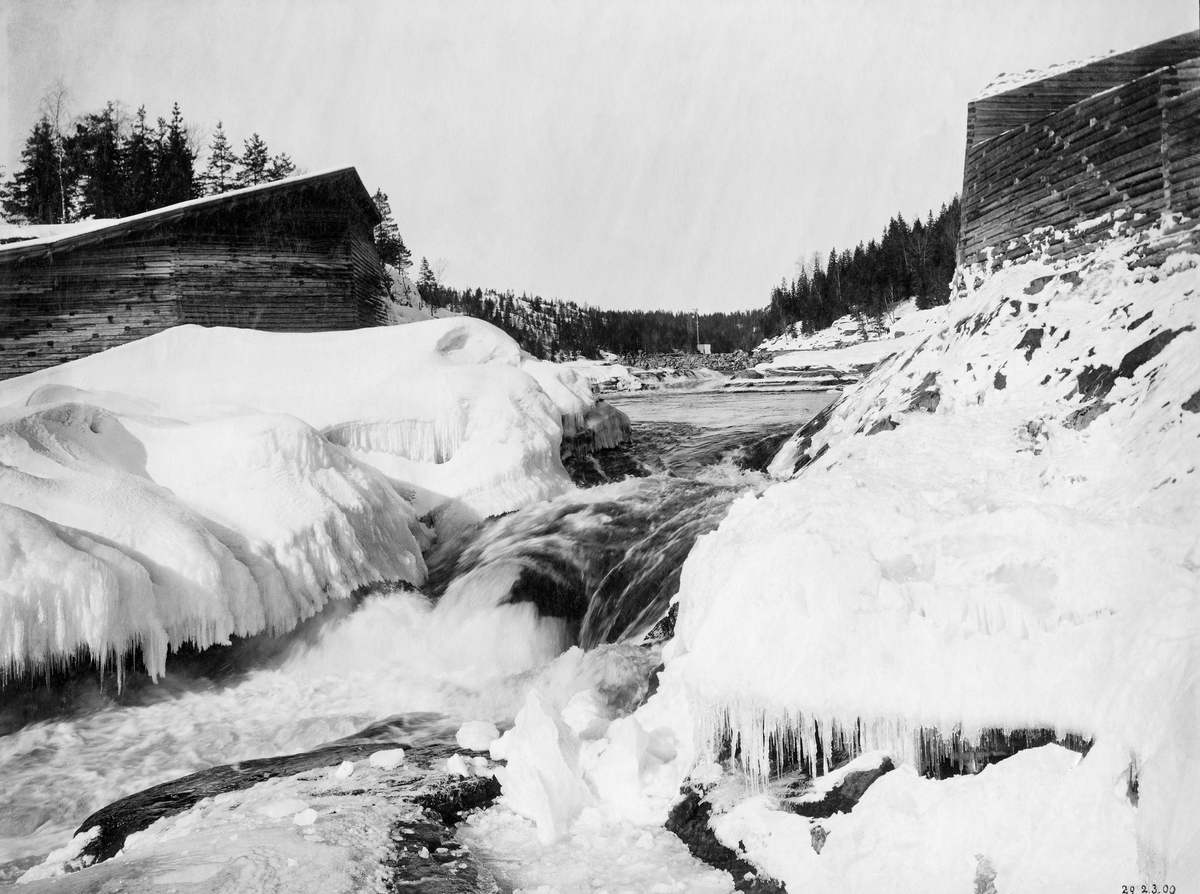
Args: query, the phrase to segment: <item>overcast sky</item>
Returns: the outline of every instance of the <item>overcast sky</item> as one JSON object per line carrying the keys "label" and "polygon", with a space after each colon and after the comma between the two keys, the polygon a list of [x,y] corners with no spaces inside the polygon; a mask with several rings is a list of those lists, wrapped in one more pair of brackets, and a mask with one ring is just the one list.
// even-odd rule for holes
{"label": "overcast sky", "polygon": [[11,174],[47,87],[61,77],[76,113],[97,109],[109,98],[166,118],[177,100],[187,121],[207,134],[219,119],[237,149],[253,131],[309,171],[354,164],[368,189],[388,192],[400,231],[415,257],[444,262],[447,283],[525,291],[607,307],[727,310],[765,305],[771,285],[794,273],[797,258],[876,237],[894,212],[923,216],[954,196],[961,184],[966,102],[996,75],[1135,47],[1197,27],[1197,0],[1104,0],[713,2],[383,2],[185,2],[181,0],[0,0],[9,51],[0,55],[0,164]]}

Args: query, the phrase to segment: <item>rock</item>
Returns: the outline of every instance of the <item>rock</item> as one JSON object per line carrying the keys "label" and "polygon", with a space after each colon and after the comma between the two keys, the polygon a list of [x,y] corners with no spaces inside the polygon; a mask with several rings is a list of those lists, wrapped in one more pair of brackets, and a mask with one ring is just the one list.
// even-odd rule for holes
{"label": "rock", "polygon": [[1086,429],[1095,419],[1111,408],[1112,404],[1101,400],[1096,400],[1072,412],[1063,421],[1064,426],[1076,430]]}
{"label": "rock", "polygon": [[456,740],[460,748],[472,751],[481,752],[487,752],[492,742],[499,738],[500,733],[495,724],[488,721],[468,721],[461,726],[456,735]]}
{"label": "rock", "polygon": [[735,890],[749,894],[773,894],[787,890],[779,882],[761,875],[760,871],[734,851],[719,842],[709,824],[712,813],[711,804],[704,800],[704,792],[686,784],[681,790],[683,798],[672,807],[665,828],[682,840],[693,856],[711,866],[729,872],[735,881]]}
{"label": "rock", "polygon": [[890,758],[884,758],[877,767],[847,772],[843,780],[826,793],[818,800],[784,801],[783,806],[791,812],[811,818],[826,818],[838,813],[849,813],[872,784],[887,773],[895,769],[895,765]]}

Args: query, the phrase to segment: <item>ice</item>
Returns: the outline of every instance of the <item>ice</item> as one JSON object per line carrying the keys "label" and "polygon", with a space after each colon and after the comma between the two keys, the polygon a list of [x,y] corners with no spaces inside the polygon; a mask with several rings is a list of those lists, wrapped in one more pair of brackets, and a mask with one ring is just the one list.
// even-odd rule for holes
{"label": "ice", "polygon": [[462,754],[455,754],[446,760],[444,765],[445,771],[449,776],[466,777],[473,775],[472,770],[472,765],[468,765]]}
{"label": "ice", "polygon": [[730,737],[753,778],[766,779],[772,745],[802,753],[816,774],[816,743],[842,736],[863,750],[882,749],[912,766],[929,731],[973,741],[983,729],[1045,729],[1094,739],[1112,774],[1138,780],[1138,808],[1096,832],[1088,847],[1122,855],[1110,833],[1133,848],[1143,880],[1200,879],[1200,773],[1193,758],[1200,725],[1200,549],[1200,399],[1200,271],[1188,250],[1158,270],[1133,265],[1165,235],[1157,233],[1118,241],[1070,262],[1041,261],[961,271],[956,299],[917,334],[917,340],[847,394],[823,430],[792,440],[770,467],[780,484],[737,501],[718,530],[699,539],[682,571],[675,655],[700,740],[709,754]]}
{"label": "ice", "polygon": [[369,762],[370,766],[382,769],[393,769],[405,762],[405,750],[402,748],[393,748],[375,752],[370,755]]}
{"label": "ice", "polygon": [[500,734],[496,726],[489,721],[469,721],[462,725],[456,734],[456,740],[460,748],[475,751],[487,751]]}
{"label": "ice", "polygon": [[[712,820],[718,839],[732,848],[741,843],[748,858],[792,889],[826,891],[918,890],[936,892],[982,890],[981,876],[991,876],[998,891],[1055,890],[1101,890],[1115,878],[1137,879],[1134,807],[1126,800],[1119,759],[1096,752],[1081,761],[1076,753],[1051,745],[1022,752],[975,775],[942,781],[924,779],[906,765],[878,779],[851,812],[813,821],[779,809],[766,794],[745,800]],[[812,844],[814,827],[826,833],[819,854]]]}
{"label": "ice", "polygon": [[420,584],[426,572],[420,551],[429,541],[421,516],[442,531],[564,492],[572,486],[558,456],[564,432],[606,447],[628,437],[628,421],[607,406],[599,411],[586,383],[573,373],[523,354],[512,339],[481,321],[455,318],[352,332],[289,334],[183,326],[64,365],[0,383],[0,670],[1,676],[84,656],[103,665],[137,647],[151,676],[163,673],[167,651],[188,642],[201,648],[258,632],[283,633],[327,604],[369,585],[392,580]]}
{"label": "ice", "polygon": [[305,801],[297,799],[282,799],[259,807],[256,812],[260,815],[272,818],[281,818],[287,816],[293,816],[305,810],[308,806]]}
{"label": "ice", "polygon": [[337,779],[345,779],[350,777],[354,772],[354,762],[347,760],[341,762],[330,774]]}
{"label": "ice", "polygon": [[583,778],[578,759],[578,741],[540,691],[532,690],[516,718],[514,727],[491,745],[491,758],[507,761],[506,767],[496,768],[496,777],[501,784],[505,802],[511,810],[535,822],[539,841],[549,846],[567,834],[571,823],[583,808],[592,802],[592,794]]}

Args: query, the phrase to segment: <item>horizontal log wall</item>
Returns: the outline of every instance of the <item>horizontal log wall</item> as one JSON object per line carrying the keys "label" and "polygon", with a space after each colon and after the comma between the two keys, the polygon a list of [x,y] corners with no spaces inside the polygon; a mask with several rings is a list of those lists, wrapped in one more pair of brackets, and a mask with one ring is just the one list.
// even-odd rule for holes
{"label": "horizontal log wall", "polygon": [[0,379],[16,376],[82,357],[184,323],[295,332],[349,329],[386,323],[385,288],[369,222],[357,205],[310,189],[300,193],[275,196],[270,201],[233,207],[207,206],[152,228],[123,232],[110,239],[52,253],[0,262]]}
{"label": "horizontal log wall", "polygon": [[988,97],[972,102],[968,107],[968,147],[1067,107],[1103,91],[1126,84],[1163,67],[1176,65],[1200,56],[1200,31],[1195,31],[1110,57]]}
{"label": "horizontal log wall", "polygon": [[9,378],[101,351],[163,330],[181,322],[178,301],[171,287],[175,260],[173,246],[160,240],[147,239],[122,244],[118,250],[98,251],[94,247],[0,266],[0,378]]}
{"label": "horizontal log wall", "polygon": [[[1180,72],[1170,66],[967,148],[964,170],[962,232],[960,246],[963,261],[981,261],[989,247],[996,258],[1026,252],[1018,238],[1040,227],[1065,228],[1109,215],[1133,222],[1135,227],[1154,225],[1167,210],[1193,216],[1200,204],[1200,90],[1182,89]],[[1196,83],[1194,68],[1184,68],[1183,88]]]}

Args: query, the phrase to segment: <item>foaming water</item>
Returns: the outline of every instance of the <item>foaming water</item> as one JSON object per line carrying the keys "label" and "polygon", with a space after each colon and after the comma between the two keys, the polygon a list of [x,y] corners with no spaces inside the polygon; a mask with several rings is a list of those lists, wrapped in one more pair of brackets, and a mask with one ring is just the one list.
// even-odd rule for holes
{"label": "foaming water", "polygon": [[38,687],[37,720],[19,718],[21,693],[0,691],[6,708],[0,754],[0,864],[60,846],[88,814],[122,796],[210,766],[302,751],[354,735],[401,743],[451,734],[462,719],[489,719],[502,724],[513,717],[533,686],[561,705],[582,688],[600,690],[613,706],[636,706],[658,657],[655,649],[637,645],[664,615],[678,585],[681,566],[697,537],[717,526],[734,498],[766,483],[744,449],[756,437],[773,436],[751,405],[738,398],[755,424],[730,425],[728,406],[715,413],[726,425],[708,426],[671,420],[634,423],[644,453],[667,458],[666,471],[571,493],[483,524],[439,546],[427,557],[432,574],[424,592],[397,590],[335,603],[282,639],[259,637],[199,653],[172,655],[165,679],[156,685],[134,677],[120,694],[78,674],[67,684]]}
{"label": "foaming water", "polygon": [[539,616],[561,618],[577,644],[587,649],[605,643],[638,642],[661,620],[678,588],[681,566],[697,537],[716,528],[730,503],[751,483],[763,484],[761,476],[750,476],[728,469],[726,482],[681,478],[660,474],[587,489],[484,523],[437,547],[429,557],[429,590],[449,612],[477,611],[487,605],[501,607],[535,606]]}

